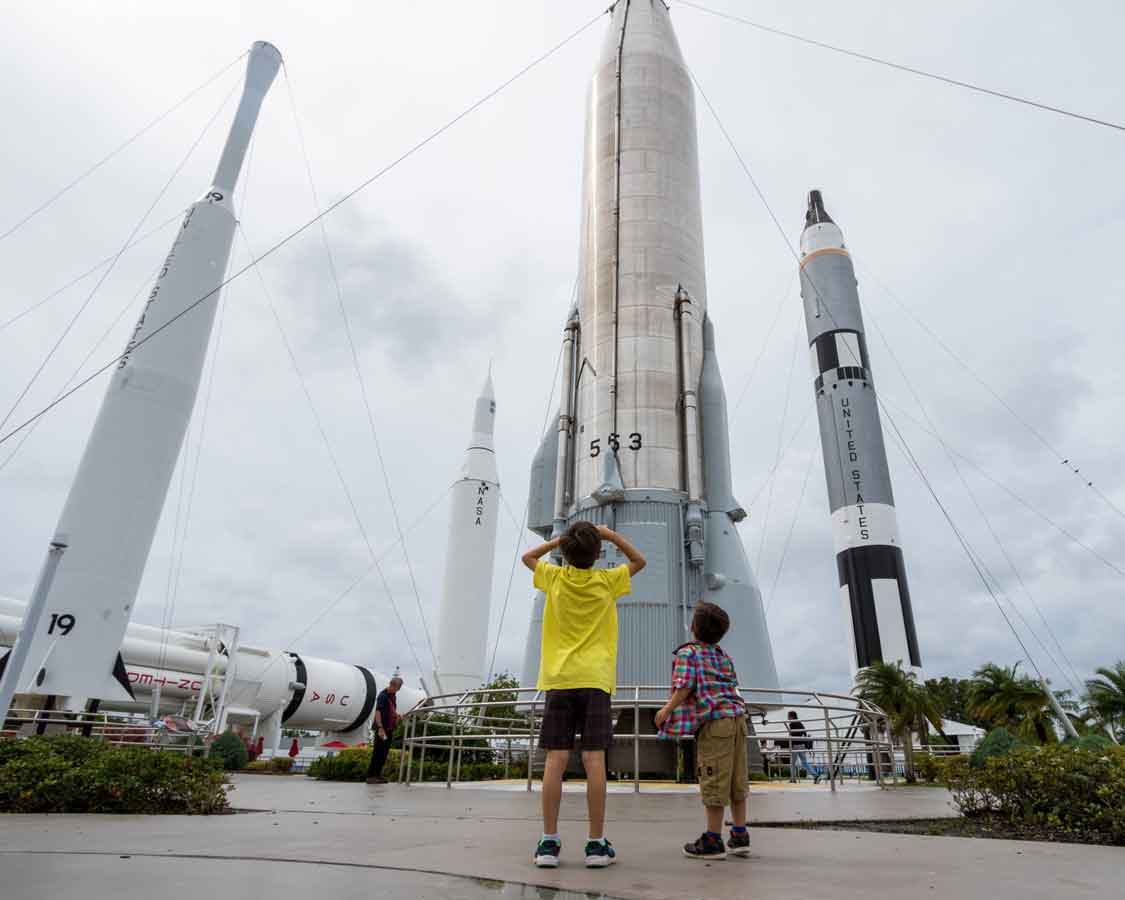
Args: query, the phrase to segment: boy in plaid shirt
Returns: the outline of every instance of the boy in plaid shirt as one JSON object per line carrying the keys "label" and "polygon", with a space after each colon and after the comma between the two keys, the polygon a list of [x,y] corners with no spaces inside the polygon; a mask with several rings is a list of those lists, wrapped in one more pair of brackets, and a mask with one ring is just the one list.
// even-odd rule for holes
{"label": "boy in plaid shirt", "polygon": [[[684,845],[685,856],[697,859],[724,859],[728,853],[747,857],[750,851],[747,827],[748,785],[747,730],[745,705],[738,690],[738,680],[733,663],[718,644],[730,627],[729,615],[720,607],[710,602],[696,605],[692,623],[693,641],[678,647],[674,655],[671,698],[656,714],[655,721],[662,736],[672,738],[695,736],[698,781],[707,817],[707,830],[694,842]],[[721,832],[724,810],[729,804],[733,824],[729,840],[724,848]]]}

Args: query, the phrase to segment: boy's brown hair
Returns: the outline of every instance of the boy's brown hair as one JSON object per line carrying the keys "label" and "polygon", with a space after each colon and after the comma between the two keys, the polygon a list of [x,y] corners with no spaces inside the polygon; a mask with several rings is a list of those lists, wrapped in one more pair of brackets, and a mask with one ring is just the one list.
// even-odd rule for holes
{"label": "boy's brown hair", "polygon": [[695,607],[692,623],[692,631],[697,640],[707,644],[718,644],[728,631],[730,626],[729,616],[724,609],[714,603],[702,602]]}
{"label": "boy's brown hair", "polygon": [[566,562],[576,568],[585,569],[591,568],[601,553],[601,537],[596,527],[589,522],[581,521],[575,523],[561,536],[559,544],[563,556]]}

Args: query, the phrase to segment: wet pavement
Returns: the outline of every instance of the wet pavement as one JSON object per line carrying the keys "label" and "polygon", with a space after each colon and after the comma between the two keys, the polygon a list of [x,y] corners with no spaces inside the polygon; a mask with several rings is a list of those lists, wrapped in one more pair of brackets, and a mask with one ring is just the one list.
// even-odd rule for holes
{"label": "wet pavement", "polygon": [[[62,900],[112,897],[116,900],[167,899],[271,894],[341,898],[552,898],[772,898],[948,898],[979,900],[1115,896],[1125,855],[1116,848],[835,831],[751,828],[752,858],[703,863],[683,858],[679,848],[703,828],[698,798],[681,793],[616,794],[609,799],[610,836],[621,855],[619,864],[607,870],[586,870],[580,861],[585,834],[583,797],[569,792],[562,803],[563,866],[556,870],[535,870],[529,859],[539,832],[538,795],[519,791],[317,783],[301,777],[239,776],[231,799],[238,808],[258,811],[220,817],[62,816],[0,816],[0,896],[5,900]],[[930,788],[839,791],[802,787],[757,789],[751,802],[754,822],[935,816],[950,813],[946,792]]]}

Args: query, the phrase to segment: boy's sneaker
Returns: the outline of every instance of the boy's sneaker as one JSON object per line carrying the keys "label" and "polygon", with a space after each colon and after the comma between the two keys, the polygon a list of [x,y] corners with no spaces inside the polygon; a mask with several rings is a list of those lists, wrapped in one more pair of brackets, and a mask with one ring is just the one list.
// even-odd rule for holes
{"label": "boy's sneaker", "polygon": [[740,856],[750,856],[750,842],[748,830],[738,833],[732,831],[726,845],[729,853]]}
{"label": "boy's sneaker", "polygon": [[684,845],[683,851],[686,857],[706,860],[725,859],[726,851],[721,836],[704,833],[696,841]]}
{"label": "boy's sneaker", "polygon": [[585,854],[585,864],[587,868],[595,868],[608,867],[616,862],[616,853],[609,840],[591,840],[586,843]]}
{"label": "boy's sneaker", "polygon": [[551,839],[541,839],[538,844],[533,859],[535,866],[543,868],[557,868],[559,865],[559,857],[561,849],[561,845],[558,841]]}

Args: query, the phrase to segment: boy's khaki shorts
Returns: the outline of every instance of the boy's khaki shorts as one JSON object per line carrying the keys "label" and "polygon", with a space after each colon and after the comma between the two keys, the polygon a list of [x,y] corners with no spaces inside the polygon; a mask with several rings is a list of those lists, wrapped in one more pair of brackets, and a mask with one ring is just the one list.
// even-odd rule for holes
{"label": "boy's khaki shorts", "polygon": [[707,721],[695,736],[697,771],[703,805],[713,807],[725,806],[742,801],[748,794],[747,722],[743,715],[736,718],[728,717]]}

